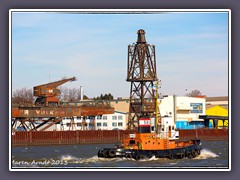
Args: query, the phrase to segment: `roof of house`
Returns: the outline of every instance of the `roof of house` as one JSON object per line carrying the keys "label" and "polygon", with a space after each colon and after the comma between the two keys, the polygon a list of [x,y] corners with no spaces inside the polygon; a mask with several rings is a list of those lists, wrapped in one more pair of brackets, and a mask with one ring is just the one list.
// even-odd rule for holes
{"label": "roof of house", "polygon": [[122,114],[126,114],[128,113],[118,111],[114,111],[114,113]]}

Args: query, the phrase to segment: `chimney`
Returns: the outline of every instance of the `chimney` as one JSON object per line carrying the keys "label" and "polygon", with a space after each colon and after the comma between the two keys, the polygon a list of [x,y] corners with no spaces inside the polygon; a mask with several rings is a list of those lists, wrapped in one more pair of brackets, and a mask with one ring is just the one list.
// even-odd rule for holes
{"label": "chimney", "polygon": [[80,86],[80,100],[83,100],[83,86]]}

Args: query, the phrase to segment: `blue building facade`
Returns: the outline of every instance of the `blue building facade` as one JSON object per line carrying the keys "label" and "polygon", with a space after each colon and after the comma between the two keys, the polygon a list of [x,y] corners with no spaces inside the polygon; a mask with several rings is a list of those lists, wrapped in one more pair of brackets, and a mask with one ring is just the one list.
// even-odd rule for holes
{"label": "blue building facade", "polygon": [[[177,121],[176,124],[176,129],[196,129],[203,128],[205,127],[204,122],[205,121],[190,121],[192,122],[184,121]],[[209,126],[212,127],[212,125]]]}

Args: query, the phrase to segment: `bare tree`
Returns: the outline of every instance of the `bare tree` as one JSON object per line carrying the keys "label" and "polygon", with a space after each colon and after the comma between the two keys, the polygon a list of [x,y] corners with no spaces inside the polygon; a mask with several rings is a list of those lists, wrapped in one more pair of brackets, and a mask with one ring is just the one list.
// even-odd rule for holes
{"label": "bare tree", "polygon": [[202,95],[200,91],[198,90],[192,90],[191,92],[186,94],[186,96],[192,97],[201,96]]}
{"label": "bare tree", "polygon": [[[60,92],[61,92],[59,97],[60,101],[71,102],[79,101],[80,99],[80,90],[76,88],[75,88],[59,87]],[[83,99],[90,99],[85,95],[83,95]]]}
{"label": "bare tree", "polygon": [[32,89],[22,88],[23,89],[18,89],[12,92],[12,103],[15,104],[32,104],[34,100],[33,91]]}
{"label": "bare tree", "polygon": [[61,87],[59,87],[60,93],[59,97],[60,101],[66,101],[64,102],[68,101],[68,93],[69,89],[66,87],[59,86]]}
{"label": "bare tree", "polygon": [[79,101],[80,99],[80,91],[78,89],[74,88],[70,89],[69,88],[68,97],[68,101],[70,102]]}

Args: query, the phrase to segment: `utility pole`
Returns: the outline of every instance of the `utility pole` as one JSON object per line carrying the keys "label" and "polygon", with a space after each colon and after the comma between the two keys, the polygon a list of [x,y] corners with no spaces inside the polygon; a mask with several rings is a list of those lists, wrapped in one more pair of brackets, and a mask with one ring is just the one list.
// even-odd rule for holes
{"label": "utility pole", "polygon": [[174,118],[173,116],[174,120],[174,124],[176,124],[177,113],[176,104],[176,98],[177,98],[175,94],[173,96],[173,104]]}

